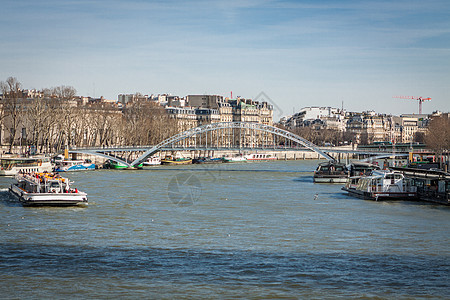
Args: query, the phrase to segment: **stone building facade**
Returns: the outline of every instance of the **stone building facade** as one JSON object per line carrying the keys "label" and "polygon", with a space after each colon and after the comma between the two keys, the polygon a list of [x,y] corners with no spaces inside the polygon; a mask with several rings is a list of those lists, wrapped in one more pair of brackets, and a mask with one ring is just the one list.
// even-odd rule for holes
{"label": "stone building facade", "polygon": [[[273,125],[273,106],[265,102],[260,102],[241,98],[235,99],[231,99],[216,95],[188,95],[185,100],[188,106],[180,107],[166,106],[166,110],[171,117],[177,120],[178,128],[179,132],[192,128],[210,123],[225,122],[247,122],[258,123],[268,125]],[[263,140],[266,144],[273,143],[273,139],[271,135],[263,132],[256,132],[253,130],[243,130],[237,135],[237,130],[225,129],[218,132],[211,132],[210,138],[219,140],[216,135],[220,135],[220,139],[222,146],[239,144],[245,146],[261,144]]]}
{"label": "stone building facade", "polygon": [[349,112],[335,108],[315,107],[308,107],[302,109],[297,113],[288,118],[284,118],[283,125],[289,128],[302,127],[310,127],[315,130],[321,130],[328,129],[350,133],[354,138],[356,143],[390,142],[403,143],[409,143],[414,141],[417,132],[425,133],[427,124],[430,117],[429,115],[407,115],[395,116],[383,114],[378,114],[373,111],[360,112]]}

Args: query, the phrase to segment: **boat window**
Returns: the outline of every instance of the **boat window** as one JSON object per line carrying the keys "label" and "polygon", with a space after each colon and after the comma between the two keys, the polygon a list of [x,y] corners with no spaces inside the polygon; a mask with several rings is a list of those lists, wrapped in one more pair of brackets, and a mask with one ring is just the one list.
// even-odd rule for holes
{"label": "boat window", "polygon": [[400,174],[395,174],[395,179],[402,179],[402,175]]}
{"label": "boat window", "polygon": [[59,187],[59,183],[55,181],[53,181],[50,183],[50,187],[53,187],[51,188],[55,187]]}
{"label": "boat window", "polygon": [[28,167],[35,166],[37,165],[37,161],[33,159],[2,159],[1,162],[1,166],[5,169],[9,169],[13,167]]}
{"label": "boat window", "polygon": [[363,189],[367,189],[369,182],[368,180],[364,180],[363,183]]}
{"label": "boat window", "polygon": [[415,180],[414,183],[415,186],[419,187],[423,187],[424,185],[423,181],[421,180]]}

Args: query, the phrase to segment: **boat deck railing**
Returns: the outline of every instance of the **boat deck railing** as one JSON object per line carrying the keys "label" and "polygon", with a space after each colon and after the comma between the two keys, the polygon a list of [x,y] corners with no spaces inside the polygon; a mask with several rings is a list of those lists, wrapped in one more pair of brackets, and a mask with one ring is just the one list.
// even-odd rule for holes
{"label": "boat deck railing", "polygon": [[332,175],[330,176],[346,175],[349,173],[345,171],[316,171],[315,174],[319,176],[327,176]]}
{"label": "boat deck railing", "polygon": [[401,185],[397,184],[381,185],[375,185],[369,186],[369,192],[417,192],[417,188],[414,186],[409,186],[404,183]]}

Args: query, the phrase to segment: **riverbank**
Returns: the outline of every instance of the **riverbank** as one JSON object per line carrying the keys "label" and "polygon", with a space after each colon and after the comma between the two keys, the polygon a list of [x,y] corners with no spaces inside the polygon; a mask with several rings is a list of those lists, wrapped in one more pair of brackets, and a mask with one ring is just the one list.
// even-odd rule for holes
{"label": "riverbank", "polygon": [[[160,151],[154,155],[158,156],[162,158],[169,156],[186,157],[194,158],[201,157],[208,157],[217,158],[242,154],[258,153],[263,154],[268,154],[278,159],[276,160],[312,160],[323,159],[318,153],[306,150],[280,150],[276,151],[272,150],[244,151],[232,150],[198,150],[194,151]],[[70,154],[71,159],[89,159],[93,162],[101,166],[107,159],[102,157],[86,154],[78,154]],[[339,160],[346,161],[359,158],[357,154],[351,154],[335,152],[329,152],[329,154]],[[129,156],[131,160],[136,158],[142,153],[134,153]],[[128,153],[116,153],[117,157],[127,157]]]}

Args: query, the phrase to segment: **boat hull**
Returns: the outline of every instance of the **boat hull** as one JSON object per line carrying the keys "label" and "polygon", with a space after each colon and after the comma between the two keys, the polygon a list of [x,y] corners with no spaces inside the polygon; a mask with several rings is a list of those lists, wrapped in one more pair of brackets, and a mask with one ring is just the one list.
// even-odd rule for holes
{"label": "boat hull", "polygon": [[188,159],[190,160],[182,160],[178,161],[174,160],[161,160],[161,164],[164,165],[183,165],[192,164],[192,159]]}
{"label": "boat hull", "polygon": [[313,177],[313,182],[316,183],[333,183],[342,184],[346,183],[347,179],[347,177],[331,177],[333,176],[328,177],[324,176],[326,177]]}
{"label": "boat hull", "polygon": [[270,154],[260,154],[256,153],[254,154],[250,154],[242,156],[248,161],[266,161],[277,160],[277,157],[273,156]]}
{"label": "boat hull", "polygon": [[74,165],[67,168],[64,167],[55,169],[56,172],[64,172],[77,171],[94,170],[95,170],[95,164],[80,164],[78,165]]}
{"label": "boat hull", "polygon": [[107,169],[115,169],[126,170],[130,170],[141,169],[143,167],[143,163],[142,163],[137,166],[133,168],[128,167],[127,165],[121,164],[115,162],[113,163],[108,163],[104,165],[104,168]]}
{"label": "boat hull", "polygon": [[9,189],[10,193],[19,199],[23,206],[87,206],[88,204],[87,194],[83,192],[71,193],[29,193],[21,189],[13,184]]}
{"label": "boat hull", "polygon": [[194,164],[214,164],[223,163],[223,160],[219,158],[220,159],[193,159],[192,162]]}
{"label": "boat hull", "polygon": [[269,158],[248,158],[245,160],[250,161],[266,161],[277,160],[277,158],[276,157],[273,157]]}
{"label": "boat hull", "polygon": [[228,163],[229,163],[246,162],[247,160],[247,159],[243,157],[233,158],[234,157],[229,158],[225,157],[224,159],[223,157],[223,162]]}
{"label": "boat hull", "polygon": [[110,166],[109,169],[127,169],[128,167],[124,165],[112,165],[114,166]]}
{"label": "boat hull", "polygon": [[347,192],[349,195],[366,200],[373,200],[377,201],[390,200],[414,200],[418,198],[417,193],[413,192],[368,192],[350,188],[343,187],[342,190]]}
{"label": "boat hull", "polygon": [[145,162],[144,161],[143,166],[156,166],[161,165],[161,162],[157,163],[151,162],[153,163],[147,162]]}

